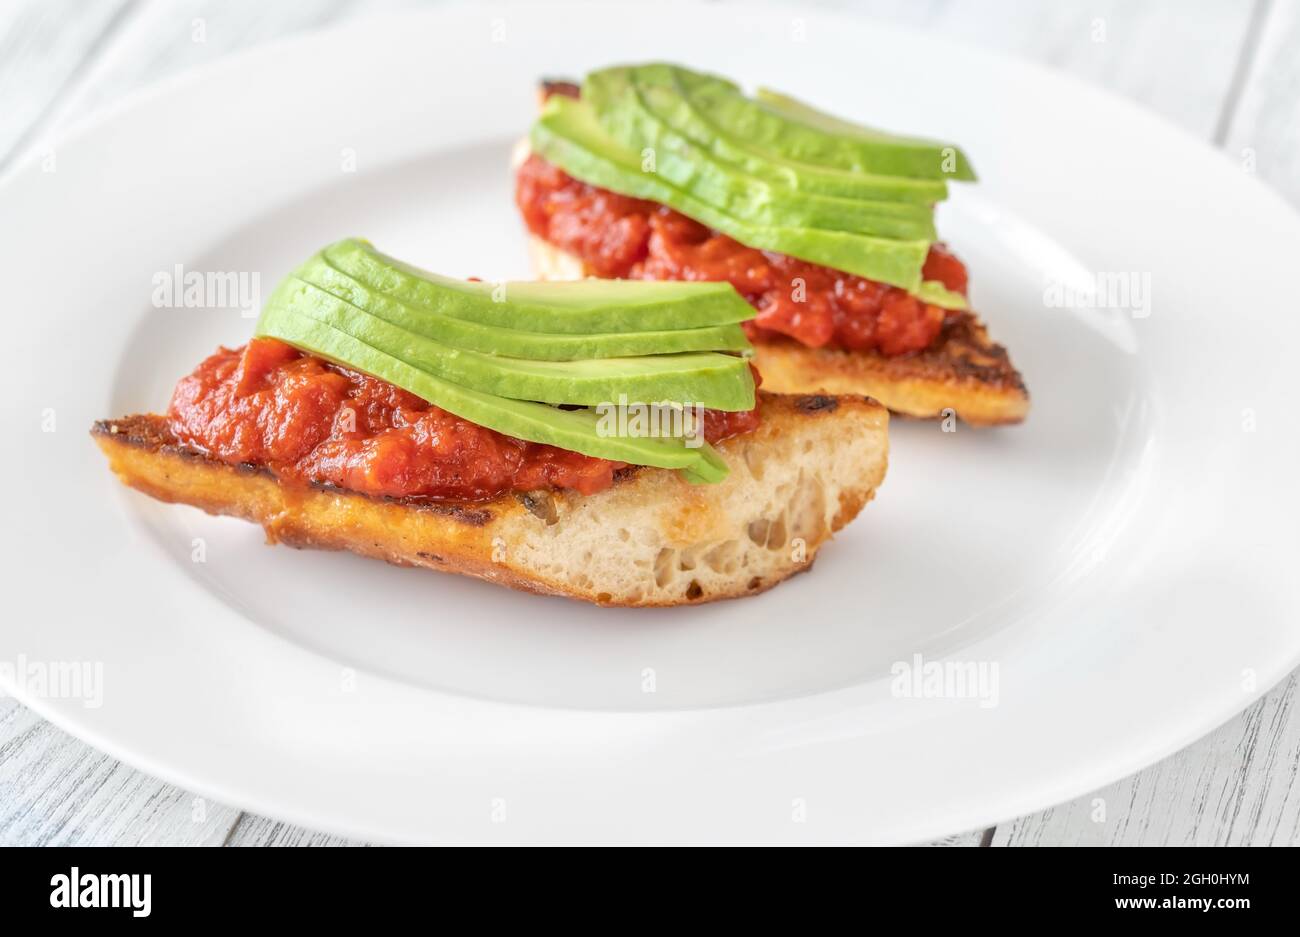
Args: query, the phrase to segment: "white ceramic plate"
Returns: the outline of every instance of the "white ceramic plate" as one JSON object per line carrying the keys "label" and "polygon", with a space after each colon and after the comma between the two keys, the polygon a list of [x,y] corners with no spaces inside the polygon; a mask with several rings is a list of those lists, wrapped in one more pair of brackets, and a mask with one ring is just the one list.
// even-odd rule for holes
{"label": "white ceramic plate", "polygon": [[[387,841],[910,841],[977,827],[1073,797],[1144,766],[1217,726],[1300,663],[1295,484],[1297,442],[1284,359],[1300,342],[1300,325],[1279,300],[1276,274],[1293,266],[1300,223],[1274,196],[1221,156],[1134,107],[1054,74],[860,20],[710,7],[687,12],[465,8],[360,24],[246,54],[153,91],[82,127],[57,147],[53,173],[29,166],[0,191],[0,246],[7,303],[1,486],[6,495],[0,663],[102,662],[103,706],[13,688],[36,710],[105,751],[208,797],[318,828]],[[153,275],[172,270],[259,272],[263,290],[321,243],[362,233],[392,253],[445,273],[493,278],[528,274],[507,168],[508,148],[531,121],[535,79],[649,56],[672,59],[787,90],[869,123],[960,140],[983,177],[941,208],[940,228],[972,269],[975,302],[1025,374],[1035,405],[1027,425],[991,432],[896,421],[891,470],[879,497],[806,574],[758,598],[680,611],[602,610],[341,555],[266,548],[256,527],[146,500],[115,483],[85,432],[94,419],[164,407],[173,382],[217,345],[244,342],[253,322],[234,310],[154,308]],[[893,664],[921,661],[997,664],[997,698],[908,698],[893,687]],[[1049,307],[1045,286],[1099,272],[1149,274],[1151,314]]]}

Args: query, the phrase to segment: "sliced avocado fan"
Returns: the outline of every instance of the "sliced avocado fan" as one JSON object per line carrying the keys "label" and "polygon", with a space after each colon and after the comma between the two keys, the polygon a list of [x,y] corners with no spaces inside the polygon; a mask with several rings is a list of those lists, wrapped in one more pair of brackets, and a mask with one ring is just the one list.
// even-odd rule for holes
{"label": "sliced avocado fan", "polygon": [[929,248],[928,239],[899,240],[825,229],[750,224],[669,183],[656,173],[641,171],[638,153],[614,141],[601,128],[589,106],[567,97],[551,97],[529,136],[533,150],[574,177],[603,188],[667,205],[752,247],[779,252],[911,290],[920,287],[920,272]]}
{"label": "sliced avocado fan", "polygon": [[[718,482],[727,476],[727,464],[702,438],[679,435],[621,436],[610,427],[632,424],[615,418],[617,408],[629,406],[747,410],[755,405],[755,385],[746,357],[724,352],[752,352],[738,323],[754,311],[728,284],[590,280],[551,284],[506,284],[499,294],[492,285],[440,277],[383,256],[365,241],[349,238],[319,251],[279,284],[264,307],[255,332],[397,385],[452,414],[507,435],[625,463],[675,469],[692,484]],[[582,333],[578,324],[592,325],[594,332]]]}
{"label": "sliced avocado fan", "polygon": [[263,313],[283,310],[324,323],[427,372],[458,384],[500,396],[553,404],[592,405],[618,400],[621,393],[630,400],[688,402],[719,410],[748,410],[754,407],[754,387],[745,358],[711,352],[642,355],[569,361],[533,360],[464,350],[436,341],[373,314],[291,275],[272,294]]}
{"label": "sliced avocado fan", "polygon": [[587,80],[583,92],[609,134],[624,143],[640,141],[652,149],[656,159],[655,172],[661,178],[729,214],[756,224],[821,228],[888,237],[933,239],[935,235],[930,204],[891,199],[884,191],[877,199],[803,192],[796,198],[789,187],[716,158],[708,146],[701,146],[658,117],[646,104],[636,69],[614,68],[593,73]]}
{"label": "sliced avocado fan", "polygon": [[974,180],[966,154],[952,144],[895,135],[841,120],[777,93],[762,89],[754,100],[728,80],[665,64],[609,67],[590,73],[583,82],[581,98],[551,97],[530,134],[531,145],[541,156],[582,181],[669,206],[752,247],[774,251],[897,286],[945,308],[965,308],[965,297],[922,280],[922,268],[935,234],[932,205],[946,196],[946,179]]}

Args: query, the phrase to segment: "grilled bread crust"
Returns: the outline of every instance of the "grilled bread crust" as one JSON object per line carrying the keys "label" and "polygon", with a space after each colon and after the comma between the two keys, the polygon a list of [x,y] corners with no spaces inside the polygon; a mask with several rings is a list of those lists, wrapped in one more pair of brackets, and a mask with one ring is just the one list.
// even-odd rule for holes
{"label": "grilled bread crust", "polygon": [[945,327],[938,344],[920,353],[890,357],[871,351],[808,348],[791,339],[755,342],[755,362],[767,387],[776,392],[799,393],[813,390],[831,394],[863,393],[882,401],[893,412],[911,417],[928,419],[958,416],[973,427],[1021,423],[1030,409],[1028,393],[1018,372],[1011,364],[1004,348],[991,342],[982,323],[970,313],[965,313]]}
{"label": "grilled bread crust", "polygon": [[671,471],[641,467],[620,471],[613,487],[588,497],[565,491],[541,491],[470,503],[372,497],[331,487],[282,484],[270,471],[253,465],[229,465],[178,443],[161,415],[140,415],[96,422],[91,433],[123,483],[161,501],[193,505],[211,514],[236,516],[263,525],[268,542],[304,548],[341,549],[403,565],[466,574],[529,592],[560,595],[603,605],[672,606],[757,594],[811,565],[821,545],[861,511],[883,479],[887,463],[887,411],[874,401],[855,396],[785,396],[763,392],[763,422],[756,430],[716,445],[732,470],[727,480],[717,485],[689,485]]}
{"label": "grilled bread crust", "polygon": [[[955,415],[974,426],[1021,423],[1029,411],[1029,396],[1023,381],[1004,348],[990,340],[983,324],[973,314],[963,313],[946,325],[936,345],[922,352],[890,357],[875,352],[806,347],[793,340],[755,341],[755,363],[761,373],[765,389],[784,394],[854,394],[872,397],[897,414],[929,419]],[[529,251],[535,275],[544,280],[580,279],[593,274],[580,259],[530,233]]]}

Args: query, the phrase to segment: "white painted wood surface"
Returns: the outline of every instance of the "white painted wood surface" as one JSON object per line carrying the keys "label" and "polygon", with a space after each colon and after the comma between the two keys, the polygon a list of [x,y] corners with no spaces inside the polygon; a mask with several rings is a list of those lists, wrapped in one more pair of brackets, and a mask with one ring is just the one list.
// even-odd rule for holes
{"label": "white painted wood surface", "polygon": [[[1290,0],[1056,0],[1036,4],[1017,0],[825,0],[819,5],[896,22],[1062,69],[1146,105],[1194,135],[1219,145],[1300,207],[1300,2]],[[406,0],[300,0],[291,4],[249,0],[1,0],[0,5],[0,170],[40,148],[69,123],[153,82],[251,45],[359,15],[420,5]],[[987,830],[953,834],[935,845],[1146,844],[1300,844],[1300,718],[1294,677],[1209,736],[1143,772],[1073,802]],[[123,765],[56,729],[13,701],[0,699],[0,844],[348,845],[346,841],[204,801]]]}
{"label": "white painted wood surface", "polygon": [[991,843],[998,845],[1290,845],[1300,843],[1300,781],[1296,778],[1300,757],[1300,711],[1295,707],[1298,677],[1294,674],[1288,683],[1214,733],[1152,767],[1090,795],[1049,810],[997,826]]}
{"label": "white painted wood surface", "polygon": [[79,84],[87,70],[128,19],[128,5],[125,1],[79,4],[66,0],[43,3],[10,1],[0,8],[0,170],[11,155],[28,149],[49,115],[56,110],[63,90]]}

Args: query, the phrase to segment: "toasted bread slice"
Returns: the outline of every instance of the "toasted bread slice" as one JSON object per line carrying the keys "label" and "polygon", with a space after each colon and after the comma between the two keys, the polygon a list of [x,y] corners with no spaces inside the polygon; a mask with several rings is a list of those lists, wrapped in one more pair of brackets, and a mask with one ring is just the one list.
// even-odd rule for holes
{"label": "toasted bread slice", "polygon": [[[939,418],[955,414],[973,426],[1021,423],[1029,410],[1029,396],[1022,379],[1003,347],[991,341],[983,324],[973,314],[963,313],[945,326],[937,345],[919,353],[890,357],[871,352],[808,348],[792,340],[755,342],[755,362],[761,374],[764,388],[778,393],[795,394],[813,393],[865,395],[874,398],[896,413],[916,418]],[[581,260],[530,234],[529,252],[536,277],[547,280],[578,279],[592,275]]]}
{"label": "toasted bread slice", "polygon": [[797,393],[813,387],[830,394],[860,393],[875,397],[896,413],[916,418],[940,418],[954,414],[973,426],[1020,423],[1029,410],[1028,393],[1018,372],[1011,364],[1004,348],[991,342],[982,323],[968,312],[946,325],[938,344],[920,353],[891,357],[872,352],[808,348],[793,340],[755,342],[755,360],[765,386],[776,392]]}
{"label": "toasted bread slice", "polygon": [[724,483],[691,486],[669,470],[626,468],[610,489],[589,496],[557,491],[503,496],[489,502],[459,503],[375,498],[335,488],[286,486],[266,469],[225,464],[177,443],[161,415],[132,416],[96,423],[91,432],[118,476],[126,484],[160,500],[197,506],[211,514],[236,516],[263,525],[268,540],[305,548],[342,549],[403,565],[467,574],[526,591],[562,595],[603,605],[667,607],[756,594],[810,566],[819,548],[872,498],[886,471],[888,412],[877,403],[861,397],[784,396],[762,392],[763,421],[758,429],[716,445],[732,470]]}

